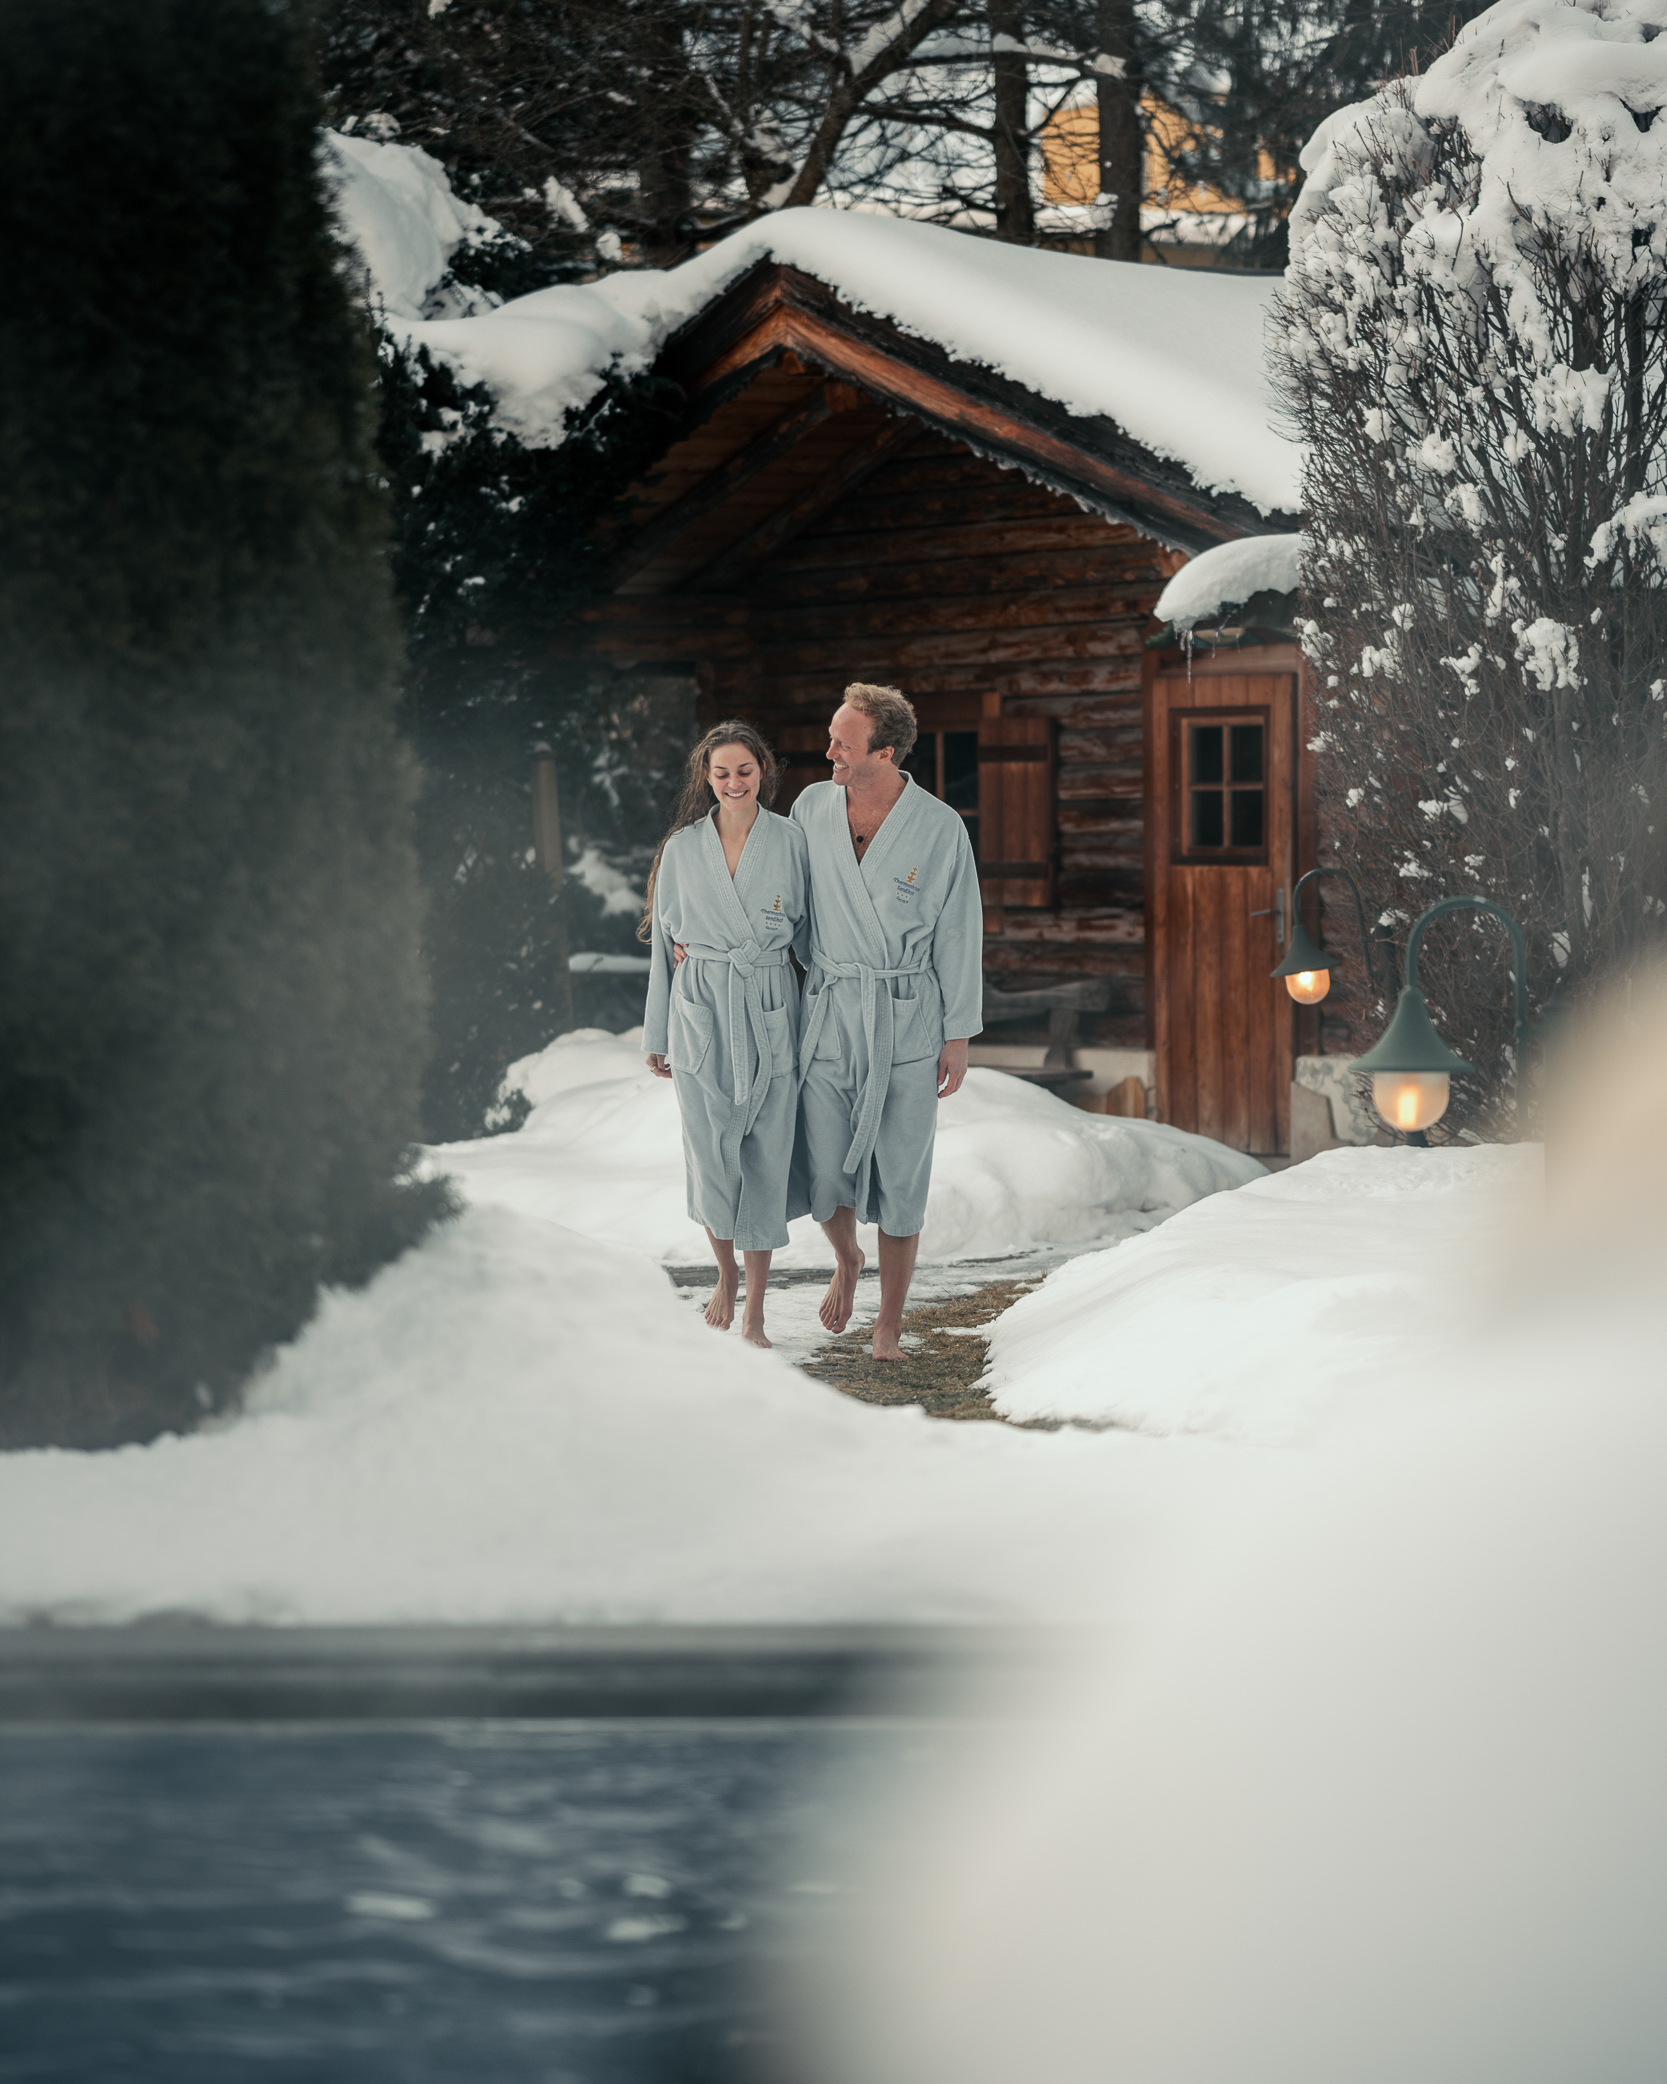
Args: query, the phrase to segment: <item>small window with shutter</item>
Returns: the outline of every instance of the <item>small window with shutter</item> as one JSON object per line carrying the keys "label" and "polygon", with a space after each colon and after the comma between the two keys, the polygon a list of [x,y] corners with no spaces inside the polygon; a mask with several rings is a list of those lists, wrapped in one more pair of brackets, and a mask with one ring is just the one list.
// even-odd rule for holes
{"label": "small window with shutter", "polygon": [[961,815],[976,850],[978,842],[980,802],[979,779],[979,738],[976,726],[962,728],[922,729],[904,767],[918,785],[940,798]]}

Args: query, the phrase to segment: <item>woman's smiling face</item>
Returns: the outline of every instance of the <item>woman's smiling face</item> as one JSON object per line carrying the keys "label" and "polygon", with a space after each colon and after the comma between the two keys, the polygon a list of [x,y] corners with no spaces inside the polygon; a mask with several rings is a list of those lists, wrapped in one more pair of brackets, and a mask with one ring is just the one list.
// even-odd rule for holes
{"label": "woman's smiling face", "polygon": [[759,763],[744,745],[732,743],[714,747],[708,762],[707,779],[721,808],[739,810],[756,801],[761,779]]}

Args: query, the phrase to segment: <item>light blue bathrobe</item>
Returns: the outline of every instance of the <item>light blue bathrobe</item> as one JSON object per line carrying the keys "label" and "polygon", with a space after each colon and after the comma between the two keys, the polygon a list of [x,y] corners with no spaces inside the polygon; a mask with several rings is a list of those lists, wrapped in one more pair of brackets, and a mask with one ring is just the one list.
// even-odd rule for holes
{"label": "light blue bathrobe", "polygon": [[[774,1250],[787,1245],[789,1175],[794,1147],[799,988],[787,958],[790,946],[808,958],[808,882],[805,838],[788,820],[760,808],[731,881],[713,814],[671,837],[662,854],[654,895],[650,977],[644,1023],[644,1053],[668,1054],[682,1118],[689,1216],[740,1250]],[[673,942],[688,950],[681,965],[674,963]]]}
{"label": "light blue bathrobe", "polygon": [[844,789],[831,782],[814,785],[796,798],[791,815],[809,840],[812,933],[800,1052],[802,1082],[795,1193],[822,1222],[841,1204],[898,1237],[923,1228],[937,1118],[937,1067],[944,1039],[971,1038],[981,1031],[983,926],[975,856],[961,816],[910,780],[858,863],[849,830]]}

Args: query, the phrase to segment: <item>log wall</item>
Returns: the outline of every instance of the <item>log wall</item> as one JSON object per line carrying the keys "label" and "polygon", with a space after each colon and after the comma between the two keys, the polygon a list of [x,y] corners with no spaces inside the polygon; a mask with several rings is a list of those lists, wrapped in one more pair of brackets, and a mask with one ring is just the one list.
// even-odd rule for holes
{"label": "log wall", "polygon": [[744,592],[729,597],[692,592],[608,601],[593,611],[593,642],[623,662],[694,663],[707,721],[732,712],[751,716],[768,733],[826,721],[849,680],[891,681],[919,702],[925,723],[981,715],[1046,715],[1058,720],[1058,882],[1054,908],[990,912],[985,966],[1006,984],[1100,974],[1116,980],[1110,1013],[1084,1025],[1083,1042],[1139,1047],[1149,1043],[1145,983],[1141,666],[1154,601],[1179,558],[1131,527],[1114,523],[925,429],[753,574]]}

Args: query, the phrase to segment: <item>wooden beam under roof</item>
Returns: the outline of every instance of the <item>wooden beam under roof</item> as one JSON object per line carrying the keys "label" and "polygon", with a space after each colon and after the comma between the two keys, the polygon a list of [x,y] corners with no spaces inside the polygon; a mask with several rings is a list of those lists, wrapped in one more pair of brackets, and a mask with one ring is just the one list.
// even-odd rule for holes
{"label": "wooden beam under roof", "polygon": [[911,418],[891,419],[846,452],[828,470],[684,582],[682,591],[726,592],[739,586],[758,565],[811,525],[881,464],[910,445],[919,433],[919,423]]}
{"label": "wooden beam under roof", "polygon": [[691,530],[730,500],[745,484],[789,453],[807,435],[838,411],[851,409],[861,401],[844,383],[823,381],[804,403],[780,417],[715,470],[647,522],[615,554],[608,567],[609,584],[616,592]]}

